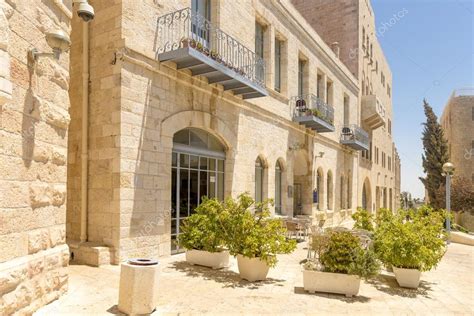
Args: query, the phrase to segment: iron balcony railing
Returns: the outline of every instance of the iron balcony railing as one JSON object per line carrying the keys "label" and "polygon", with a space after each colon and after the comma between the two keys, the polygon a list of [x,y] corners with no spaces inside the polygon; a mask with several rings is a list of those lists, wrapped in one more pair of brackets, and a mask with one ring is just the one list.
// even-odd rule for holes
{"label": "iron balcony railing", "polygon": [[185,8],[159,17],[157,21],[157,43],[156,47],[157,55],[187,47],[198,50],[256,84],[262,87],[265,87],[265,65],[264,60],[234,38],[214,25],[204,17],[194,12],[189,8]]}
{"label": "iron balcony railing", "polygon": [[369,142],[369,137],[368,133],[359,126],[354,124],[350,124],[352,125],[346,125],[342,127],[341,137],[341,141],[346,142],[358,142],[368,146]]}
{"label": "iron balcony railing", "polygon": [[305,94],[307,95],[295,96],[291,98],[292,108],[292,112],[293,117],[313,116],[317,117],[333,126],[334,124],[334,108],[323,101],[313,94]]}

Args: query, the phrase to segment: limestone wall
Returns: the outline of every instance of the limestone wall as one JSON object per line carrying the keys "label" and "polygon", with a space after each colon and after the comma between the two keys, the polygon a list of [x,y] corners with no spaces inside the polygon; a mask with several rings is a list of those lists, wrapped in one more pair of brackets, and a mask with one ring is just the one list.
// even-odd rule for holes
{"label": "limestone wall", "polygon": [[68,247],[65,243],[67,129],[69,122],[69,53],[62,53],[59,60],[42,57],[35,63],[28,59],[28,50],[33,47],[43,52],[51,51],[45,39],[45,33],[59,28],[69,34],[71,13],[66,7],[57,5],[52,1],[33,2],[26,0],[0,0],[0,227],[0,314],[28,314],[57,298],[67,290],[67,267],[69,259]]}

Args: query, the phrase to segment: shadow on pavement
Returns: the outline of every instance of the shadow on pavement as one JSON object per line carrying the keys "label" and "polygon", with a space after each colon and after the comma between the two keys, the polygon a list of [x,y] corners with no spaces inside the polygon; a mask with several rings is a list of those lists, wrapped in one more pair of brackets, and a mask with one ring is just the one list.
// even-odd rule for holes
{"label": "shadow on pavement", "polygon": [[184,261],[177,261],[170,263],[167,268],[171,268],[184,273],[188,276],[193,277],[197,277],[202,278],[206,280],[212,280],[218,283],[223,284],[223,288],[240,288],[257,289],[264,285],[272,284],[278,286],[280,282],[281,284],[287,280],[268,278],[265,281],[251,282],[241,279],[239,274],[235,272],[230,270],[224,269],[215,270],[207,267],[192,265]]}
{"label": "shadow on pavement", "polygon": [[350,297],[346,297],[342,294],[333,294],[320,292],[312,293],[305,291],[303,287],[294,287],[294,293],[297,294],[309,295],[316,296],[329,299],[335,299],[343,302],[350,303],[356,303],[354,302],[362,303],[366,303],[370,301],[370,298],[363,296],[359,296],[361,295]]}
{"label": "shadow on pavement", "polygon": [[417,289],[403,288],[399,286],[394,276],[385,274],[380,274],[377,278],[367,281],[367,283],[372,285],[378,290],[388,294],[392,296],[398,296],[411,298],[415,298],[418,296],[422,296],[426,298],[430,298],[431,286],[432,283],[425,281],[421,281],[419,286]]}

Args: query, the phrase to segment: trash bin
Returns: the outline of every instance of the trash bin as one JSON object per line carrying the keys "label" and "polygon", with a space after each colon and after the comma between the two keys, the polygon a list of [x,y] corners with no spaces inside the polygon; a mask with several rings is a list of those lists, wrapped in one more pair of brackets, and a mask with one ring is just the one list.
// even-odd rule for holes
{"label": "trash bin", "polygon": [[157,260],[141,258],[134,259],[130,259],[122,263],[121,267],[119,293],[119,299],[118,308],[120,311],[129,315],[144,314],[152,313],[155,309],[157,303],[159,266]]}

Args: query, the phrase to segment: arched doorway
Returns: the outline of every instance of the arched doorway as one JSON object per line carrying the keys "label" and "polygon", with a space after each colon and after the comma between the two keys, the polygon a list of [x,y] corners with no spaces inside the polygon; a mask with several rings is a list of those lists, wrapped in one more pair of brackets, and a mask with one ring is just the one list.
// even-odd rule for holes
{"label": "arched doorway", "polygon": [[224,176],[225,146],[213,135],[203,130],[194,128],[186,128],[175,133],[173,139],[171,183],[171,252],[174,253],[181,251],[176,244],[176,239],[180,232],[180,227],[185,219],[192,214],[194,210],[202,201],[202,197],[207,196],[211,198],[216,197],[220,199],[224,199]]}
{"label": "arched doorway", "polygon": [[277,160],[275,167],[275,213],[281,215],[282,213],[282,197],[283,179],[282,174],[283,170],[283,166],[280,160]]}

